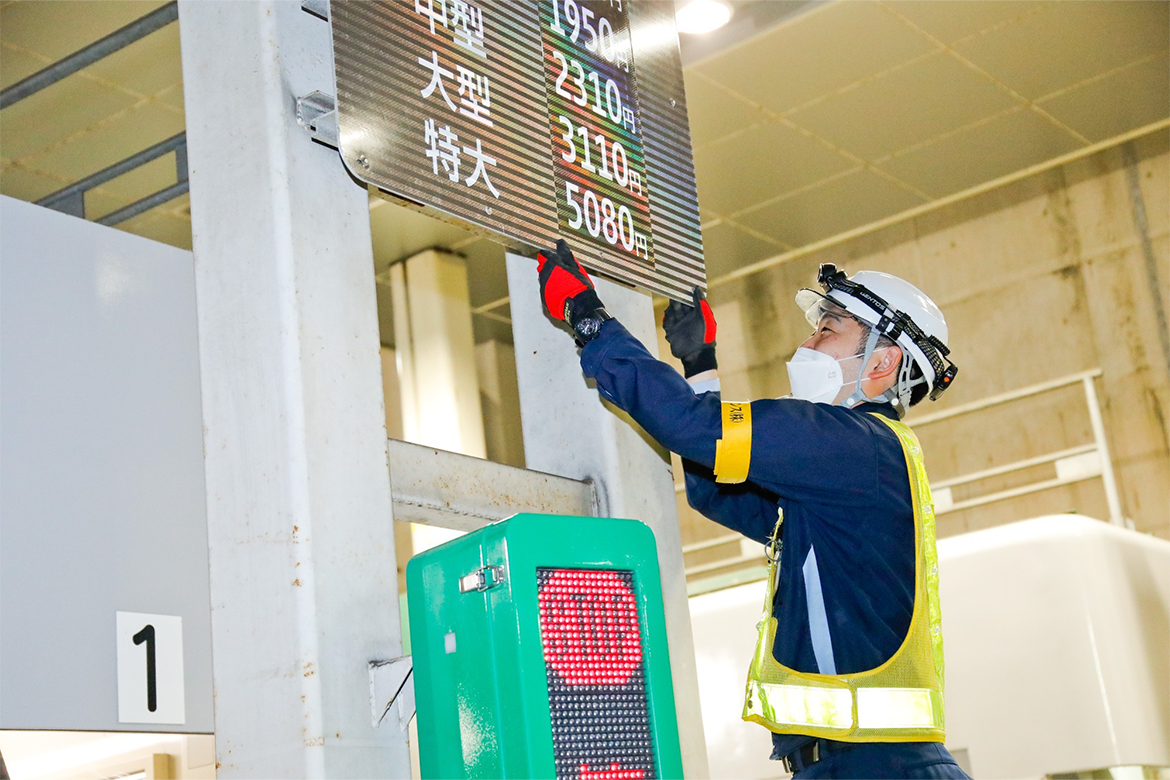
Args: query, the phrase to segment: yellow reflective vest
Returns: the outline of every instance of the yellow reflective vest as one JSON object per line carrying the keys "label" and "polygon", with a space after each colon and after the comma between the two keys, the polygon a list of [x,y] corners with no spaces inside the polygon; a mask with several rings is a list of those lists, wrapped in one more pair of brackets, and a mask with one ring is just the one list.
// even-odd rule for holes
{"label": "yellow reflective vest", "polygon": [[[915,524],[915,596],[910,626],[902,645],[887,662],[874,669],[856,673],[833,675],[798,672],[779,663],[772,654],[778,625],[772,611],[779,575],[779,555],[770,555],[768,587],[755,655],[748,674],[743,719],[761,724],[776,733],[805,735],[847,742],[875,742],[944,741],[943,679],[944,672],[934,510],[920,445],[915,435],[905,424],[874,414],[894,431],[901,443],[908,467]],[[778,539],[782,516],[772,536]]]}

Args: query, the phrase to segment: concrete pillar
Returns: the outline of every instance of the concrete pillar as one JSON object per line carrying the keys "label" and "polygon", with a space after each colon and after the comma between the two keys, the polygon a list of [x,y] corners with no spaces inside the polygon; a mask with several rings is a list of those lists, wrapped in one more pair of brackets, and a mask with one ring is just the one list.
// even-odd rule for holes
{"label": "concrete pillar", "polygon": [[372,725],[368,663],[401,655],[400,625],[367,192],[348,177],[336,151],[317,144],[295,123],[295,98],[315,90],[333,91],[329,26],[294,3],[261,0],[250,2],[180,2],[180,26],[187,123],[204,423],[218,778],[409,777],[406,737],[394,724]]}
{"label": "concrete pillar", "polygon": [[[463,257],[436,250],[426,250],[390,267],[390,271],[401,398],[404,440],[482,458],[487,456],[479,390],[466,265]],[[452,530],[414,524],[411,529],[415,555],[460,534]]]}
{"label": "concrete pillar", "polygon": [[476,345],[475,352],[480,388],[480,395],[488,458],[496,462],[523,468],[525,464],[523,449],[523,438],[520,419],[520,407],[515,366],[515,351],[513,345],[493,339]]}
{"label": "concrete pillar", "polygon": [[[600,516],[638,519],[653,528],[657,540],[673,678],[685,774],[689,779],[708,777],[707,759],[699,706],[696,669],[675,496],[668,455],[625,415],[602,401],[595,389],[585,382],[571,335],[554,325],[542,311],[535,262],[530,258],[508,253],[507,267],[526,464],[531,469],[596,482]],[[595,278],[599,295],[611,313],[653,352],[657,353],[654,314],[650,295]]]}
{"label": "concrete pillar", "polygon": [[403,439],[403,427],[401,393],[398,370],[396,350],[383,346],[380,351],[381,358],[386,431],[389,438]]}

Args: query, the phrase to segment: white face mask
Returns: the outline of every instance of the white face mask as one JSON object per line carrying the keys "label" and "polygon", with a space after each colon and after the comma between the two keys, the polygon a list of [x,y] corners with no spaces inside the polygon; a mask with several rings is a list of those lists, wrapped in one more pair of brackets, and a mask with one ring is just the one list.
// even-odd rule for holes
{"label": "white face mask", "polygon": [[838,360],[823,352],[802,347],[797,349],[791,361],[786,364],[791,386],[793,398],[819,403],[832,404],[835,400],[845,382],[841,362],[849,360],[857,360],[856,356]]}

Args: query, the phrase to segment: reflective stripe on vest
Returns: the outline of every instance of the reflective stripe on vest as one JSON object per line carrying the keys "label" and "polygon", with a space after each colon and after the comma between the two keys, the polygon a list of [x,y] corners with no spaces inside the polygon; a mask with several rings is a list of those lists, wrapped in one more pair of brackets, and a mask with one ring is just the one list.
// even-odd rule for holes
{"label": "reflective stripe on vest", "polygon": [[[813,726],[844,730],[853,728],[852,693],[848,688],[816,688],[799,685],[782,685],[754,682],[754,695],[761,700],[763,709],[769,712],[771,719],[796,725]],[[932,728],[938,693],[930,690],[915,689],[859,688],[857,692],[857,726],[863,729]]]}
{"label": "reflective stripe on vest", "polygon": [[942,709],[941,694],[932,690],[922,689],[867,688],[862,687],[857,690],[858,714],[858,726],[863,729],[878,728],[931,728],[934,724],[935,699],[938,699],[938,710]]}
{"label": "reflective stripe on vest", "polygon": [[[944,741],[943,659],[934,512],[919,443],[911,430],[900,422],[873,415],[893,430],[901,443],[908,470],[915,521],[915,592],[911,624],[902,644],[890,659],[875,669],[849,674],[800,673],[777,662],[772,653],[778,624],[773,614],[773,600],[779,580],[779,556],[770,561],[764,613],[755,654],[748,674],[743,719],[759,723],[778,733],[805,735],[849,742],[894,741]],[[810,550],[803,573],[806,579],[815,572],[814,553]],[[812,614],[810,605],[810,630],[818,618]],[[782,515],[772,536],[777,538]]]}

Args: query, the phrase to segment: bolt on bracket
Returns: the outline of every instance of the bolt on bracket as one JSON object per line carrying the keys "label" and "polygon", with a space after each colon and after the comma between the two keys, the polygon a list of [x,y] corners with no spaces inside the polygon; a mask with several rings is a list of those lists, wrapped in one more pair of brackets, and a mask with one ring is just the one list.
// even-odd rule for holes
{"label": "bolt on bracket", "polygon": [[306,129],[314,140],[334,148],[339,148],[339,132],[335,98],[319,91],[314,92],[296,99],[296,122]]}

